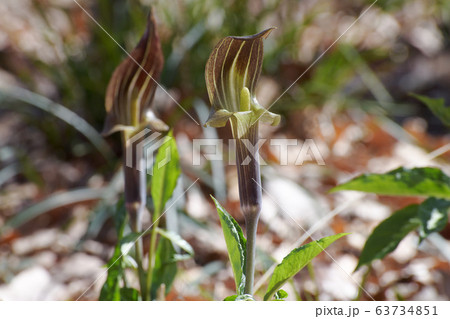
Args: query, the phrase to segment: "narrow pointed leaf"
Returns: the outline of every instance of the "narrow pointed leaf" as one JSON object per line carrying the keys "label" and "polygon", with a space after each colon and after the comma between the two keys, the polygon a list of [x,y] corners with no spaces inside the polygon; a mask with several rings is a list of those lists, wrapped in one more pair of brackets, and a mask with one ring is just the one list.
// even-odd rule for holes
{"label": "narrow pointed leaf", "polygon": [[149,13],[146,31],[135,48],[127,58],[117,67],[112,76],[107,88],[105,104],[107,115],[103,132],[104,135],[108,135],[117,131],[128,130],[133,130],[143,123],[148,123],[152,129],[156,130],[161,127],[161,122],[147,118],[147,113],[154,95],[163,65],[163,56],[159,39],[156,30],[156,24],[152,12]]}
{"label": "narrow pointed leaf", "polygon": [[158,290],[163,283],[165,286],[165,291],[166,295],[169,292],[173,282],[177,273],[177,266],[175,257],[176,253],[170,240],[166,239],[165,237],[161,237],[159,240],[155,258],[155,263],[153,272],[153,276],[151,290],[151,296],[155,298]]}
{"label": "narrow pointed leaf", "polygon": [[219,216],[227,247],[228,252],[235,279],[237,295],[241,295],[244,293],[245,281],[245,277],[244,273],[245,265],[246,241],[241,228],[231,215],[227,212],[213,196],[211,196],[215,204]]}
{"label": "narrow pointed leaf", "polygon": [[394,251],[402,239],[411,231],[418,228],[421,223],[418,216],[419,205],[411,205],[394,213],[393,215],[386,219],[377,226],[367,240],[361,253],[358,264],[355,270],[359,269],[362,266],[370,263],[376,259],[381,259],[391,252]]}
{"label": "narrow pointed leaf", "polygon": [[402,167],[384,174],[364,174],[346,183],[337,186],[330,191],[333,192],[347,190],[351,190],[376,193],[383,195],[423,196],[432,196],[440,198],[450,198],[450,177],[445,174],[438,168],[427,167],[408,169]]}
{"label": "narrow pointed leaf", "polygon": [[179,176],[181,172],[180,168],[179,159],[176,142],[171,133],[169,133],[165,142],[160,147],[156,156],[153,168],[153,176],[151,182],[151,191],[154,207],[154,212],[153,220],[157,219],[161,213],[162,213],[166,203],[170,198],[175,188]]}
{"label": "narrow pointed leaf", "polygon": [[50,196],[44,200],[22,211],[15,214],[14,216],[7,220],[5,224],[0,227],[0,235],[12,229],[17,228],[33,219],[54,209],[74,204],[80,202],[96,200],[104,198],[106,194],[106,188],[95,189],[91,188],[83,188],[55,194]]}
{"label": "narrow pointed leaf", "polygon": [[184,250],[185,252],[189,254],[189,256],[193,256],[194,255],[194,251],[191,245],[179,235],[175,233],[170,231],[166,231],[160,228],[157,228],[156,231],[162,236],[171,241],[172,244],[177,246]]}
{"label": "narrow pointed leaf", "polygon": [[426,200],[419,205],[411,205],[398,211],[380,223],[374,230],[367,240],[361,253],[359,261],[356,269],[371,262],[376,259],[383,259],[386,255],[395,250],[402,239],[410,232],[418,229],[421,240],[427,237],[430,233],[437,232],[443,229],[447,223],[448,217],[448,213],[450,206],[450,201],[442,199],[432,198]]}
{"label": "narrow pointed leaf", "polygon": [[135,233],[133,232],[123,237],[120,241],[120,248],[122,255],[127,255],[131,252],[130,251],[134,246],[136,242],[141,235],[140,233]]}
{"label": "narrow pointed leaf", "polygon": [[105,282],[102,287],[100,292],[99,301],[120,301],[120,279],[122,275],[123,270],[120,262],[112,263],[119,258],[121,254],[119,245],[115,247],[114,253],[107,265],[109,268],[107,277]]}
{"label": "narrow pointed leaf", "polygon": [[291,278],[310,262],[315,257],[318,255],[332,243],[338,239],[346,235],[346,233],[341,233],[314,241],[293,250],[285,257],[281,263],[277,265],[271,278],[265,295],[263,300],[270,300],[275,293]]}
{"label": "narrow pointed leaf", "polygon": [[411,94],[412,96],[416,98],[422,102],[431,110],[433,114],[441,120],[445,125],[450,127],[450,106],[446,106],[443,98],[436,99],[430,98],[426,96],[415,94]]}
{"label": "narrow pointed leaf", "polygon": [[[6,84],[1,83],[0,92],[0,101],[4,98],[18,100],[40,109],[65,122],[87,138],[107,160],[113,157],[114,155],[109,145],[94,127],[93,127],[84,119],[75,112],[66,107],[51,100],[44,96],[17,86],[4,85]],[[12,106],[15,104],[1,103],[0,108]],[[13,111],[19,111],[16,107]]]}

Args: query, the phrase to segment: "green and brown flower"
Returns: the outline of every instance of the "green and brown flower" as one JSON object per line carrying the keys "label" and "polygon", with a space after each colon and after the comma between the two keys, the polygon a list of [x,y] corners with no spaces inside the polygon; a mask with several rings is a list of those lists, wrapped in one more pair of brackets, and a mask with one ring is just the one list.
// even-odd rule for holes
{"label": "green and brown flower", "polygon": [[256,231],[261,208],[262,196],[260,175],[259,154],[257,146],[258,142],[258,129],[260,120],[277,126],[280,121],[280,116],[267,111],[258,103],[255,92],[257,83],[261,72],[263,59],[263,41],[269,34],[273,28],[271,28],[254,35],[242,37],[226,37],[219,42],[212,52],[206,64],[205,75],[208,93],[212,108],[210,116],[205,125],[215,127],[223,127],[230,120],[232,133],[236,143],[236,158],[238,174],[240,205],[245,219],[247,236],[245,270],[245,294],[253,294]]}
{"label": "green and brown flower", "polygon": [[150,108],[161,72],[163,67],[164,60],[154,18],[152,12],[149,12],[146,30],[144,34],[137,45],[127,58],[116,68],[109,82],[106,94],[105,104],[107,115],[103,131],[103,135],[109,135],[118,131],[126,131],[128,136],[138,131],[145,126],[149,126],[152,130],[161,131],[166,131],[168,128],[166,124],[156,117],[154,113]]}
{"label": "green and brown flower", "polygon": [[[280,121],[280,116],[269,112],[260,105],[255,95],[256,87],[262,69],[263,55],[263,41],[274,28],[269,28],[255,35],[239,37],[231,36],[222,39],[213,50],[206,64],[205,75],[209,98],[213,108],[205,125],[215,127],[223,127],[230,120],[233,137],[236,141],[236,156],[238,167],[238,173],[241,207],[244,215],[259,215],[261,199],[259,163],[259,155],[258,150],[254,148],[250,151],[247,144],[257,145],[259,121],[267,122],[273,125],[278,125]],[[241,164],[250,156],[250,162],[246,165]]]}
{"label": "green and brown flower", "polygon": [[168,131],[168,126],[156,116],[151,107],[152,103],[164,62],[160,41],[157,33],[155,20],[151,10],[148,16],[146,31],[135,48],[128,56],[115,70],[111,78],[106,91],[105,103],[107,114],[103,131],[103,135],[109,135],[120,131],[122,136],[124,154],[131,153],[131,157],[137,161],[137,165],[128,166],[123,161],[125,185],[125,204],[133,222],[136,222],[135,230],[139,231],[139,220],[146,208],[146,174],[135,168],[146,162],[143,158],[137,158],[136,144],[131,138],[141,132],[143,128],[149,127],[153,131]]}
{"label": "green and brown flower", "polygon": [[209,98],[213,108],[209,118],[206,123],[207,126],[218,127],[224,126],[228,120],[232,118],[234,114],[239,113],[239,117],[246,117],[250,119],[250,123],[260,120],[270,123],[272,125],[278,125],[280,120],[280,116],[269,112],[262,107],[257,100],[255,93],[258,80],[261,72],[263,57],[263,40],[269,35],[273,28],[269,28],[255,35],[239,37],[231,36],[222,39],[216,46],[212,52],[207,62],[205,72],[206,82]]}

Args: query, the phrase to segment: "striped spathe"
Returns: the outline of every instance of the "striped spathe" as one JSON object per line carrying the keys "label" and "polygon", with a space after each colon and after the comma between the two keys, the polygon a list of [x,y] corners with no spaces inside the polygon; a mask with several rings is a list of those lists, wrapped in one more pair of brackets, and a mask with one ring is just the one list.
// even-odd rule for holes
{"label": "striped spathe", "polygon": [[107,115],[103,131],[103,135],[109,135],[115,132],[128,130],[134,131],[139,127],[143,125],[148,124],[157,130],[164,130],[168,128],[162,121],[155,117],[150,108],[161,72],[163,67],[164,60],[160,43],[156,30],[156,24],[151,10],[148,16],[146,31],[135,48],[129,55],[115,70],[108,85],[106,93],[105,104]]}

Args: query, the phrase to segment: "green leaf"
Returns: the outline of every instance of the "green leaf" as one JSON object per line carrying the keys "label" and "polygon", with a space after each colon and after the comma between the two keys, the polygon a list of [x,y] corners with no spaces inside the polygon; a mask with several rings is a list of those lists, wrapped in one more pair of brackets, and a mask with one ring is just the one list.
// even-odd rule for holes
{"label": "green leaf", "polygon": [[[120,301],[120,277],[122,274],[122,270],[120,266],[120,261],[117,266],[115,265],[108,270],[108,275],[106,280],[100,292],[99,301]],[[120,249],[116,249],[113,256],[110,260],[115,260],[120,257]]]}
{"label": "green leaf", "polygon": [[269,300],[283,285],[287,281],[296,274],[314,258],[330,245],[331,243],[344,236],[348,233],[341,233],[314,241],[293,250],[285,257],[281,263],[277,265],[271,278],[265,295],[264,300]]}
{"label": "green leaf", "polygon": [[232,295],[227,297],[222,301],[255,301],[254,297],[252,295],[248,294],[244,294],[240,295]]}
{"label": "green leaf", "polygon": [[115,229],[117,233],[119,243],[123,236],[124,229],[126,222],[127,218],[127,214],[123,198],[122,198],[116,203],[116,208],[114,212],[113,217]]}
{"label": "green leaf", "polygon": [[141,235],[140,233],[130,233],[122,238],[120,241],[120,245],[121,253],[124,255],[128,255],[129,251],[133,248],[136,242]]}
{"label": "green leaf", "polygon": [[165,286],[165,293],[167,294],[170,290],[172,284],[175,278],[177,271],[177,267],[176,263],[175,258],[176,253],[172,244],[170,240],[166,239],[165,237],[161,237],[159,240],[158,246],[155,257],[155,263],[153,273],[152,283],[151,290],[151,296],[157,296],[157,291],[163,283]]}
{"label": "green leaf", "polygon": [[231,215],[227,212],[213,196],[211,196],[215,204],[219,216],[227,247],[229,257],[234,274],[237,294],[240,295],[244,293],[245,281],[245,276],[244,271],[245,267],[246,241],[241,228]]}
{"label": "green leaf", "polygon": [[450,177],[445,174],[438,168],[427,167],[408,169],[401,167],[384,174],[364,174],[346,183],[337,186],[330,191],[333,192],[347,190],[351,190],[376,193],[383,195],[423,196],[431,196],[443,198],[450,198]]}
{"label": "green leaf", "polygon": [[283,300],[288,297],[288,293],[285,291],[281,289],[279,290],[275,293],[274,298],[276,300],[281,300],[279,301]]}
{"label": "green leaf", "polygon": [[449,106],[445,106],[445,102],[443,98],[435,99],[425,96],[411,93],[410,95],[416,98],[422,102],[431,110],[433,114],[441,120],[445,125],[450,127],[450,108]]}
{"label": "green leaf", "polygon": [[446,226],[448,219],[448,214],[450,206],[450,201],[442,199],[429,198],[420,205],[418,212],[418,217],[421,221],[421,225],[419,231],[421,241],[427,237],[430,233],[437,232],[441,231]]}
{"label": "green leaf", "polygon": [[157,228],[156,231],[162,236],[171,241],[172,245],[180,247],[182,249],[191,256],[195,255],[194,254],[194,251],[191,245],[179,235],[175,233],[170,231],[166,231],[160,228]]}
{"label": "green leaf", "polygon": [[237,295],[232,295],[227,297],[222,301],[235,301],[237,297]]}
{"label": "green leaf", "polygon": [[123,268],[138,269],[138,265],[136,261],[132,256],[128,255],[123,255],[122,258],[122,266]]}
{"label": "green leaf", "polygon": [[120,301],[138,301],[139,299],[139,293],[136,289],[132,288],[128,288],[126,287],[120,289]]}
{"label": "green leaf", "polygon": [[363,265],[371,263],[374,259],[381,259],[394,250],[405,236],[410,232],[418,228],[421,241],[431,233],[441,231],[447,223],[448,217],[448,211],[450,207],[450,201],[442,199],[430,198],[419,204],[411,205],[396,212],[391,216],[380,223],[374,230],[366,242],[361,254],[356,270]]}
{"label": "green leaf", "polygon": [[153,168],[153,176],[151,182],[151,191],[154,207],[153,221],[157,219],[163,211],[166,203],[172,195],[177,183],[177,180],[181,172],[179,162],[179,157],[175,140],[170,132],[166,138],[168,139],[161,146],[158,151]]}
{"label": "green leaf", "polygon": [[113,255],[109,261],[107,265],[108,269],[107,279],[102,287],[99,298],[100,301],[121,301],[120,286],[120,281],[123,275],[123,271],[122,264],[120,260],[122,254],[121,249],[121,241],[126,223],[126,212],[122,202],[118,202],[116,213],[114,217],[115,224],[118,234],[119,241],[115,248]]}
{"label": "green leaf", "polygon": [[381,259],[394,250],[405,236],[411,231],[419,227],[421,223],[418,217],[419,205],[414,204],[395,212],[393,215],[386,219],[377,226],[369,237],[364,246],[360,256],[358,264],[355,270],[359,269],[363,265],[368,264],[376,259]]}
{"label": "green leaf", "polygon": [[120,280],[123,271],[121,265],[120,261],[114,262],[121,256],[120,247],[118,244],[115,248],[114,253],[112,257],[108,262],[107,267],[109,267],[106,281],[102,287],[99,298],[100,301],[120,301]]}

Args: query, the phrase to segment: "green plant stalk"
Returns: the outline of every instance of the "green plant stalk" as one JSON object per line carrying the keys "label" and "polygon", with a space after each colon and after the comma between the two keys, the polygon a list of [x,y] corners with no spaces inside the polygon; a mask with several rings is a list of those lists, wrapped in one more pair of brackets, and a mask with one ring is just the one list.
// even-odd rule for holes
{"label": "green plant stalk", "polygon": [[356,301],[360,301],[362,296],[364,292],[364,288],[368,280],[368,278],[372,268],[370,264],[367,268],[366,272],[363,275],[361,283],[359,286],[357,296],[352,300]]}
{"label": "green plant stalk", "polygon": [[315,289],[314,288],[313,296],[315,301],[319,301],[319,295],[318,288],[317,279],[315,275],[314,266],[313,268],[312,262],[309,262],[307,265],[307,269],[311,280],[313,281]]}
{"label": "green plant stalk", "polygon": [[296,301],[302,301],[302,299],[301,295],[299,291],[299,289],[297,289],[295,284],[293,280],[292,279],[288,282],[290,282],[292,288]]}
{"label": "green plant stalk", "polygon": [[231,121],[232,133],[236,140],[236,160],[238,172],[239,191],[240,199],[240,204],[245,220],[247,240],[246,249],[245,272],[246,281],[244,291],[247,294],[253,294],[255,266],[256,239],[257,227],[261,209],[261,203],[262,193],[260,185],[261,181],[260,177],[259,154],[258,149],[249,150],[245,143],[255,146],[258,142],[258,122],[247,127],[239,125],[237,121],[232,119]]}
{"label": "green plant stalk", "polygon": [[[173,194],[180,171],[178,165],[178,153],[177,153],[175,140],[173,137],[172,132],[169,132],[166,140],[168,143],[162,146],[157,153],[155,162],[153,168],[155,173],[152,178],[152,186],[151,193],[153,201],[154,210],[152,216],[152,222],[150,234],[150,240],[148,256],[148,264],[146,286],[149,300],[154,300],[159,298],[158,292],[160,291],[160,287],[152,287],[156,261],[159,247],[157,234],[160,232],[158,228],[160,221],[160,219],[164,213],[165,204],[170,197]],[[170,151],[171,156],[168,165],[161,166],[161,161],[166,159],[167,153],[166,151]]]}
{"label": "green plant stalk", "polygon": [[245,219],[247,240],[246,247],[246,257],[245,270],[246,282],[244,290],[244,293],[252,295],[253,294],[254,278],[255,269],[256,247],[256,241],[257,227],[259,215],[258,218],[251,218]]}
{"label": "green plant stalk", "polygon": [[[146,209],[146,169],[137,170],[135,167],[127,167],[124,161],[123,170],[124,168],[125,186],[125,197],[126,209],[130,217],[130,225],[133,232],[138,233],[142,232],[142,217]],[[138,275],[142,299],[147,300],[147,294],[145,278],[145,273],[142,262],[143,256],[143,241],[141,236],[136,242],[135,251],[135,259],[138,266]],[[124,149],[125,150],[130,147],[127,143],[130,137],[127,131],[122,133]],[[136,158],[136,153],[133,148],[133,158]],[[143,159],[137,159],[140,165]]]}
{"label": "green plant stalk", "polygon": [[148,265],[146,285],[146,289],[148,293],[148,300],[151,301],[155,296],[151,296],[151,289],[153,277],[153,273],[155,262],[155,256],[157,240],[157,229],[159,224],[159,220],[160,212],[155,211],[154,214],[152,228],[151,233],[149,250],[148,257]]}

